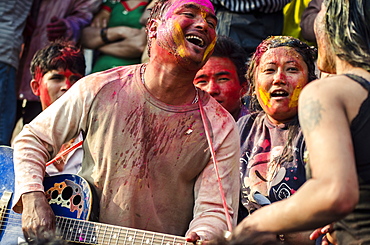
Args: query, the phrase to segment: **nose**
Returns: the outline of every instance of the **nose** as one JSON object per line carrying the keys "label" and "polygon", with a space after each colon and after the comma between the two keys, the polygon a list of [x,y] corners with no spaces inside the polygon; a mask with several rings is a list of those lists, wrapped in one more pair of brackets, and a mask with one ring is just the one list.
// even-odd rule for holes
{"label": "nose", "polygon": [[208,84],[206,88],[205,89],[206,93],[207,92],[213,97],[220,94],[220,87],[218,83],[211,79]]}
{"label": "nose", "polygon": [[286,77],[284,73],[282,71],[278,70],[275,74],[273,80],[274,78],[273,84],[277,85],[278,84],[286,84]]}
{"label": "nose", "polygon": [[65,78],[65,79],[62,83],[62,85],[60,89],[60,90],[64,92],[68,90],[72,85],[71,81],[67,78]]}
{"label": "nose", "polygon": [[196,28],[203,30],[206,30],[208,28],[208,24],[205,18],[205,16],[201,15],[199,15],[196,20]]}

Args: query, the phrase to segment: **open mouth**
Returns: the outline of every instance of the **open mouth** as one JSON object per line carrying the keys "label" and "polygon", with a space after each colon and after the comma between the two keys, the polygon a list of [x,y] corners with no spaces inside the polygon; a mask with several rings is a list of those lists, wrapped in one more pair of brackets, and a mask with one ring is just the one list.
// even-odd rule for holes
{"label": "open mouth", "polygon": [[195,45],[199,46],[199,47],[203,48],[205,45],[204,41],[200,37],[192,35],[187,36],[185,37],[187,41],[188,41],[194,44]]}
{"label": "open mouth", "polygon": [[283,90],[278,90],[273,92],[269,95],[272,97],[288,97],[289,95],[289,93]]}

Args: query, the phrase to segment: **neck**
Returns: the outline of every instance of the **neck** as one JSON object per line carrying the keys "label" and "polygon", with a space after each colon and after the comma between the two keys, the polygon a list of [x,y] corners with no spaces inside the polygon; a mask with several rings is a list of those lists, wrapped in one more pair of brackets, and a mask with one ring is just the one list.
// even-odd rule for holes
{"label": "neck", "polygon": [[236,122],[237,121],[238,121],[240,113],[241,113],[241,107],[238,107],[238,108],[231,113],[231,114]]}
{"label": "neck", "polygon": [[175,65],[169,67],[168,65],[164,66],[163,64],[149,63],[146,68],[142,75],[144,85],[147,89],[154,97],[163,102],[167,104],[174,105],[181,105],[192,104],[197,94],[197,91],[192,83],[196,73],[185,71]]}
{"label": "neck", "polygon": [[364,69],[359,67],[355,67],[348,63],[348,62],[341,60],[338,58],[336,58],[336,74],[340,75],[341,74],[349,73],[354,74],[365,77],[365,78],[369,76],[369,72],[368,72]]}

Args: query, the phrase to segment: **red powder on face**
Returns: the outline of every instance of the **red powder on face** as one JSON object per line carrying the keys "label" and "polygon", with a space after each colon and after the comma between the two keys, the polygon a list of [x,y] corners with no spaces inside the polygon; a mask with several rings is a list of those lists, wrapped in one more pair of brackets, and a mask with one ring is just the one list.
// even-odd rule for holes
{"label": "red powder on face", "polygon": [[36,67],[35,74],[34,73],[34,78],[39,84],[43,76],[42,71],[40,67]]}
{"label": "red powder on face", "polygon": [[[35,81],[38,83],[39,87],[39,92],[40,100],[45,102],[43,103],[49,105],[52,103],[46,86],[44,86],[43,81],[43,73],[40,67],[36,67],[35,73],[34,76]],[[44,107],[43,109],[45,109]]]}
{"label": "red powder on face", "polygon": [[45,86],[42,82],[41,80],[40,83],[39,89],[40,95],[40,100],[43,101],[44,106],[45,105],[43,109],[44,109],[50,105],[51,105],[53,101],[51,100],[47,86]]}
{"label": "red powder on face", "polygon": [[237,69],[233,62],[228,58],[222,57],[211,57],[203,67],[196,75],[194,82],[195,85],[201,89],[209,93],[213,97],[227,110],[233,115],[239,111],[241,102],[240,101],[241,94],[242,90],[237,72]]}

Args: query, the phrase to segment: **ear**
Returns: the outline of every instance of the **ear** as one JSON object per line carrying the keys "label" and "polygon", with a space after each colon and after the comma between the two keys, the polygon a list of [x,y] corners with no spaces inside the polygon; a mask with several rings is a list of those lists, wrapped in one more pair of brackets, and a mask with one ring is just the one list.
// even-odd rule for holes
{"label": "ear", "polygon": [[149,23],[148,24],[148,37],[151,38],[156,38],[157,34],[157,29],[159,20],[155,19],[151,19]]}
{"label": "ear", "polygon": [[30,83],[30,88],[31,86],[32,91],[36,96],[40,96],[40,92],[39,89],[40,85],[39,82],[34,79],[32,79]]}

